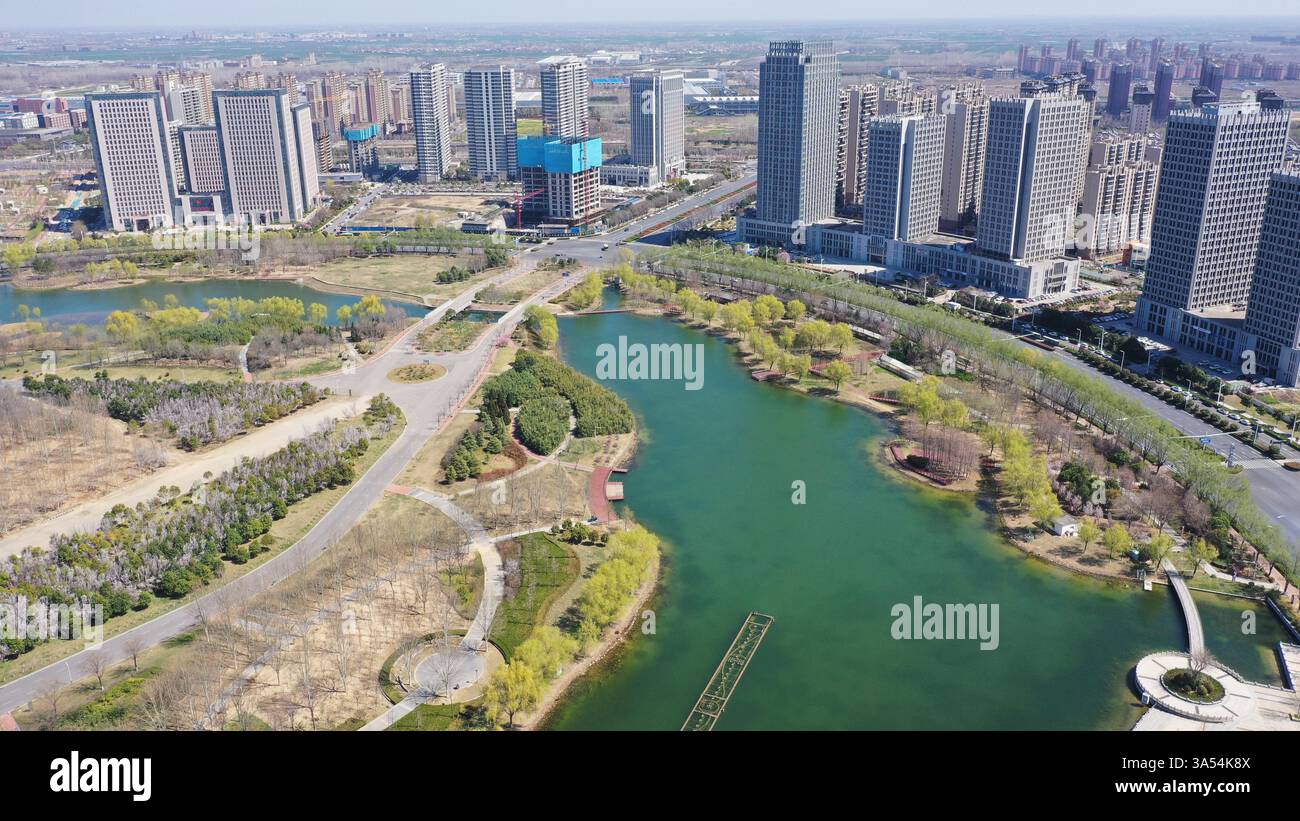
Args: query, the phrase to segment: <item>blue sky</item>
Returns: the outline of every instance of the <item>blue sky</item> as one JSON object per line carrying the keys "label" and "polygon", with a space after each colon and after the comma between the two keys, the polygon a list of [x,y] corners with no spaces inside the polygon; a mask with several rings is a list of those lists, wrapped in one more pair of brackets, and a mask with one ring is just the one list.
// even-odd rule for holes
{"label": "blue sky", "polygon": [[[479,4],[452,3],[447,0],[385,0],[368,20],[359,14],[356,0],[225,0],[219,3],[179,3],[174,0],[136,0],[121,4],[92,0],[61,0],[53,5],[5,0],[6,10],[0,27],[105,27],[128,28],[171,26],[247,29],[259,25],[308,30],[351,23],[487,23],[503,21],[522,23],[574,21],[624,23],[647,21],[644,3],[600,3],[595,0],[495,0]],[[792,16],[790,0],[712,0],[657,0],[653,5],[655,19],[678,21],[786,21],[795,16],[804,21],[893,19],[980,18],[1043,16],[1045,10],[1060,16],[1062,7],[1036,0],[997,0],[975,4],[967,0],[931,0],[924,4],[903,4],[873,0],[818,0],[797,4],[797,14]],[[1149,0],[1143,4],[1127,0],[1095,0],[1087,5],[1089,17],[1183,17],[1231,13],[1231,17],[1297,15],[1296,0]]]}

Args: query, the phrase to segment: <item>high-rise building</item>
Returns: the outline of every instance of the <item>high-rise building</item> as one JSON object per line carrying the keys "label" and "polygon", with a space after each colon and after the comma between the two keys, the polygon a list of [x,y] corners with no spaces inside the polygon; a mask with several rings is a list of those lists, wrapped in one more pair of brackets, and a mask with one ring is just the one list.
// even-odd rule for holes
{"label": "high-rise building", "polygon": [[1205,57],[1202,63],[1199,81],[1200,86],[1210,90],[1218,100],[1222,100],[1222,88],[1225,75],[1225,68],[1223,64]]}
{"label": "high-rise building", "polygon": [[517,131],[514,107],[514,70],[503,65],[487,68],[474,68],[465,72],[464,79],[465,114],[468,139],[470,172],[481,180],[500,180],[515,179],[517,175]]}
{"label": "high-rise building", "polygon": [[1137,308],[1137,328],[1222,359],[1231,358],[1236,345],[1237,327],[1222,321],[1227,312],[1242,310],[1249,298],[1270,174],[1280,169],[1285,158],[1288,112],[1266,111],[1252,100],[1227,103],[1209,103],[1199,109],[1172,113],[1166,133],[1144,289]]}
{"label": "high-rise building", "polygon": [[1074,222],[1081,167],[1081,146],[1089,130],[1091,105],[1081,97],[1058,93],[1032,97],[994,99],[990,102],[987,150],[977,234],[979,251],[1001,257],[1033,262],[1061,256],[1064,252],[1066,235]]}
{"label": "high-rise building", "polygon": [[425,66],[411,72],[410,79],[414,127],[416,142],[418,180],[424,183],[439,181],[451,171],[452,165],[447,97],[449,90],[445,65],[439,63]]}
{"label": "high-rise building", "polygon": [[300,101],[299,87],[297,77],[293,73],[280,72],[269,81],[268,87],[282,89],[286,92],[286,96],[288,103],[291,107],[297,106]]}
{"label": "high-rise building", "polygon": [[324,119],[332,134],[337,134],[343,125],[349,124],[353,118],[353,113],[350,102],[347,78],[341,72],[326,72],[322,80]]}
{"label": "high-rise building", "polygon": [[1166,59],[1159,61],[1155,71],[1154,91],[1155,97],[1153,102],[1152,115],[1153,122],[1163,123],[1167,120],[1172,109],[1172,91],[1176,68],[1174,62]]}
{"label": "high-rise building", "polygon": [[543,115],[543,134],[547,136],[563,137],[574,136],[583,137],[589,134],[589,77],[587,64],[576,56],[553,56],[540,61],[540,79]]}
{"label": "high-rise building", "polygon": [[602,165],[602,140],[598,137],[560,137],[534,136],[519,139],[517,147],[520,178],[524,192],[545,192],[541,197],[535,196],[524,200],[524,213],[533,219],[556,221],[571,226],[589,221],[601,208],[600,169]]}
{"label": "high-rise building", "polygon": [[744,241],[765,245],[802,244],[802,230],[811,224],[833,216],[836,166],[835,153],[839,68],[831,42],[772,41],[759,73],[757,204],[754,215],[741,218],[739,228]]}
{"label": "high-rise building", "polygon": [[1249,303],[1244,322],[1240,349],[1254,351],[1258,373],[1273,378],[1280,384],[1291,387],[1300,386],[1300,173],[1275,173],[1271,178],[1262,225],[1260,243],[1252,279]]}
{"label": "high-rise building", "polygon": [[655,70],[632,73],[629,83],[630,115],[630,153],[633,164],[656,167],[660,182],[680,175],[686,168],[683,75],[680,71]]}
{"label": "high-rise building", "polygon": [[287,224],[301,221],[315,204],[319,193],[318,173],[309,106],[304,103],[292,109],[288,104],[287,94],[281,89],[258,89],[254,90],[217,90],[213,95],[230,218],[236,222],[253,225]]}
{"label": "high-rise building", "polygon": [[1140,84],[1133,87],[1132,100],[1130,108],[1130,130],[1137,133],[1144,133],[1150,131],[1152,126],[1155,95],[1146,85]]}
{"label": "high-rise building", "polygon": [[260,72],[247,71],[249,72],[240,72],[236,75],[234,87],[239,90],[252,90],[267,89],[267,84],[266,77]]}
{"label": "high-rise building", "polygon": [[1066,54],[1067,61],[1077,61],[1081,59],[1080,39],[1076,38],[1072,38],[1068,40]]}
{"label": "high-rise building", "polygon": [[[878,91],[876,86],[870,84],[842,89],[841,105],[844,110],[839,125],[842,132],[837,138],[837,179],[836,208],[854,210],[861,205],[865,183],[868,152],[868,128],[870,121],[877,113]],[[842,168],[838,165],[841,146],[843,151]]]}
{"label": "high-rise building", "polygon": [[953,96],[947,115],[940,208],[940,228],[951,231],[962,230],[974,225],[979,209],[985,162],[989,101],[981,89]]}
{"label": "high-rise building", "polygon": [[920,241],[935,233],[939,226],[946,118],[938,113],[924,116],[884,117],[873,119],[869,126],[869,142],[866,184],[863,203],[864,232],[872,236],[908,241]]}
{"label": "high-rise building", "polygon": [[219,139],[216,127],[207,125],[183,125],[178,131],[184,169],[185,190],[192,194],[215,194],[225,190],[225,182],[222,167]]}
{"label": "high-rise building", "polygon": [[1150,41],[1148,53],[1148,68],[1150,72],[1154,72],[1157,68],[1163,52],[1164,44],[1164,40],[1160,38],[1154,38]]}
{"label": "high-rise building", "polygon": [[98,174],[105,225],[115,231],[149,230],[174,226],[178,202],[172,152],[161,94],[156,91],[86,94],[85,105]]}
{"label": "high-rise building", "polygon": [[378,123],[355,123],[343,129],[343,135],[346,142],[348,151],[349,169],[371,179],[380,169],[377,144],[380,127]]}
{"label": "high-rise building", "polygon": [[381,69],[371,69],[366,73],[365,86],[365,93],[366,107],[370,120],[379,126],[381,133],[392,120],[391,113],[391,97],[390,84]]}
{"label": "high-rise building", "polygon": [[1116,119],[1121,118],[1128,106],[1133,76],[1133,67],[1131,63],[1122,63],[1112,66],[1108,89],[1106,114]]}
{"label": "high-rise building", "polygon": [[1090,236],[1080,249],[1081,255],[1092,257],[1115,254],[1134,244],[1147,244],[1150,239],[1159,164],[1159,148],[1150,145],[1146,136],[1110,133],[1101,135],[1094,139],[1085,184],[1082,210]]}
{"label": "high-rise building", "polygon": [[1093,57],[1099,60],[1104,59],[1107,55],[1109,46],[1108,41],[1104,38],[1098,38],[1094,40],[1093,53]]}

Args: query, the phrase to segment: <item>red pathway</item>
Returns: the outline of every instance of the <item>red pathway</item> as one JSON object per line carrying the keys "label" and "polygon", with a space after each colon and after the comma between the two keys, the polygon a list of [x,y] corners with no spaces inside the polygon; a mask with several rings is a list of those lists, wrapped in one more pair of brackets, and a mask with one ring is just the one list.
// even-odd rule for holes
{"label": "red pathway", "polygon": [[612,506],[607,498],[606,491],[606,485],[611,471],[610,467],[596,467],[589,478],[588,489],[589,505],[593,515],[600,522],[606,522],[614,519]]}

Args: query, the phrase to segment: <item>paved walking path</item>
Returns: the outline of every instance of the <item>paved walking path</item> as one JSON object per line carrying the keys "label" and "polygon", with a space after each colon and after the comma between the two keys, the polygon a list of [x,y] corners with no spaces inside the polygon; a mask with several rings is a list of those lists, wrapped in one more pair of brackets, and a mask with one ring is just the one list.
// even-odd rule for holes
{"label": "paved walking path", "polygon": [[417,665],[415,676],[418,688],[379,716],[362,727],[363,732],[385,730],[420,704],[479,683],[486,671],[482,651],[486,650],[487,636],[499,605],[503,599],[505,578],[502,559],[495,542],[479,520],[451,499],[426,489],[393,484],[388,487],[389,492],[401,494],[433,506],[455,521],[466,533],[484,565],[484,585],[477,612],[464,637],[456,648],[437,651]]}

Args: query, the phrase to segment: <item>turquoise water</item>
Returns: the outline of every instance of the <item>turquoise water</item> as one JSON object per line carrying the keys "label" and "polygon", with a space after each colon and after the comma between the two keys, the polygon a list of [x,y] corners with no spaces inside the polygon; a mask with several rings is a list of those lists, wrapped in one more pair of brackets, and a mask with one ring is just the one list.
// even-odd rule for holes
{"label": "turquoise water", "polygon": [[[655,600],[656,634],[636,637],[610,664],[583,680],[548,723],[558,729],[678,729],[749,611],[763,611],[777,619],[721,718],[717,729],[831,728],[1129,728],[1139,713],[1126,680],[1134,663],[1149,651],[1184,647],[1184,628],[1172,593],[1139,594],[1047,567],[999,541],[975,501],[917,487],[877,468],[872,451],[884,424],[862,411],[755,383],[735,359],[731,345],[664,319],[609,314],[561,319],[562,355],[573,365],[594,377],[598,346],[626,335],[628,342],[701,344],[706,381],[694,392],[673,381],[614,381],[607,384],[627,398],[637,415],[642,438],[621,509],[663,537],[668,545],[661,595]],[[920,595],[926,603],[998,604],[1000,645],[984,652],[973,641],[893,640],[891,607]],[[806,505],[793,505],[791,484],[806,482]]]}
{"label": "turquoise water", "polygon": [[[273,296],[296,298],[307,304],[314,302],[326,305],[332,323],[337,307],[357,303],[359,296],[330,293],[285,280],[258,280],[210,279],[190,282],[150,281],[142,284],[99,290],[62,289],[46,290],[19,290],[10,285],[0,285],[0,323],[18,319],[17,305],[24,304],[31,308],[40,307],[42,318],[68,324],[79,322],[97,323],[113,311],[138,307],[144,298],[161,305],[167,295],[175,295],[182,305],[204,308],[207,299],[238,297],[255,300]],[[405,303],[385,301],[385,305],[402,309],[413,316],[422,309]]]}

